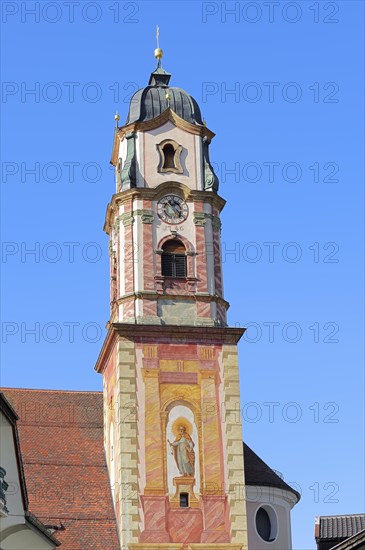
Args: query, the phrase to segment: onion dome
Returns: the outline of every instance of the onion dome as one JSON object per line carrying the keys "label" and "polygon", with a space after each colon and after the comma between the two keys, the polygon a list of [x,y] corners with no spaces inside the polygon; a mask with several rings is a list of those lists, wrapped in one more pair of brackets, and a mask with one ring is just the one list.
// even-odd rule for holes
{"label": "onion dome", "polygon": [[186,92],[180,88],[174,87],[169,87],[169,83],[171,75],[162,68],[160,58],[155,71],[151,73],[148,86],[139,90],[132,96],[129,109],[129,112],[126,124],[151,120],[157,117],[169,108],[175,112],[178,116],[191,124],[199,125],[203,125],[200,109],[195,99]]}

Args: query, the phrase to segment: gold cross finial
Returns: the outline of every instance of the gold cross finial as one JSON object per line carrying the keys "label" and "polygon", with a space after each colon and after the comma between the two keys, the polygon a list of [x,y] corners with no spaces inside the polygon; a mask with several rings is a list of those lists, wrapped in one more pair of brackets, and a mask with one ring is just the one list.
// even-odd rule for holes
{"label": "gold cross finial", "polygon": [[158,60],[158,64],[160,67],[161,63],[161,59],[163,55],[163,52],[161,48],[160,47],[159,40],[159,36],[160,30],[158,24],[156,27],[156,37],[157,47],[154,51],[154,55]]}

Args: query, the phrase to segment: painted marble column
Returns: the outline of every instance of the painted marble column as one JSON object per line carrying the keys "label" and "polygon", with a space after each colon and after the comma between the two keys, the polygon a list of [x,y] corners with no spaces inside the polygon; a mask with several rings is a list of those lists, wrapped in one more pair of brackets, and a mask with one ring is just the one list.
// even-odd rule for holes
{"label": "painted marble column", "polygon": [[145,529],[141,536],[141,542],[169,542],[170,538],[166,528],[167,502],[167,498],[165,494],[164,471],[164,448],[163,434],[161,429],[160,414],[159,369],[143,369],[143,376],[145,384],[145,450],[146,472],[146,484],[144,492],[141,498],[144,514]]}
{"label": "painted marble column", "polygon": [[[204,515],[204,530],[202,534],[202,542],[221,543],[230,541],[229,527],[227,523],[227,499],[225,491],[222,472],[223,468],[221,451],[222,445],[219,423],[219,413],[216,409],[213,414],[204,414],[203,431],[204,475],[205,484],[203,497]],[[203,402],[203,411],[209,411],[212,403],[216,403],[216,372],[212,371],[200,371]]]}

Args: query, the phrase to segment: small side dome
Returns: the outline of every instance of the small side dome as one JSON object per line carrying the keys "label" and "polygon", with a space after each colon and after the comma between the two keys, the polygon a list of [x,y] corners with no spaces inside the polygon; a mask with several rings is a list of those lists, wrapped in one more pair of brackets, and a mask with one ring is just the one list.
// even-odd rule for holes
{"label": "small side dome", "polygon": [[171,75],[165,71],[159,66],[151,75],[148,86],[137,91],[131,99],[128,116],[126,124],[151,120],[155,118],[170,108],[181,118],[192,124],[199,125],[203,125],[200,109],[195,99],[182,89],[168,86]]}

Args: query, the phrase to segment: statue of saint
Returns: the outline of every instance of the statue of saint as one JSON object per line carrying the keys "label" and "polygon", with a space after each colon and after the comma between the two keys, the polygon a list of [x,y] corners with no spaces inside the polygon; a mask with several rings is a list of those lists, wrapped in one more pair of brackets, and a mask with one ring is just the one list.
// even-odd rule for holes
{"label": "statue of saint", "polygon": [[194,443],[191,437],[187,431],[185,426],[179,426],[179,433],[176,437],[175,441],[171,443],[168,439],[168,442],[170,445],[172,453],[173,454],[179,471],[182,476],[186,476],[193,477],[195,472],[195,460]]}

